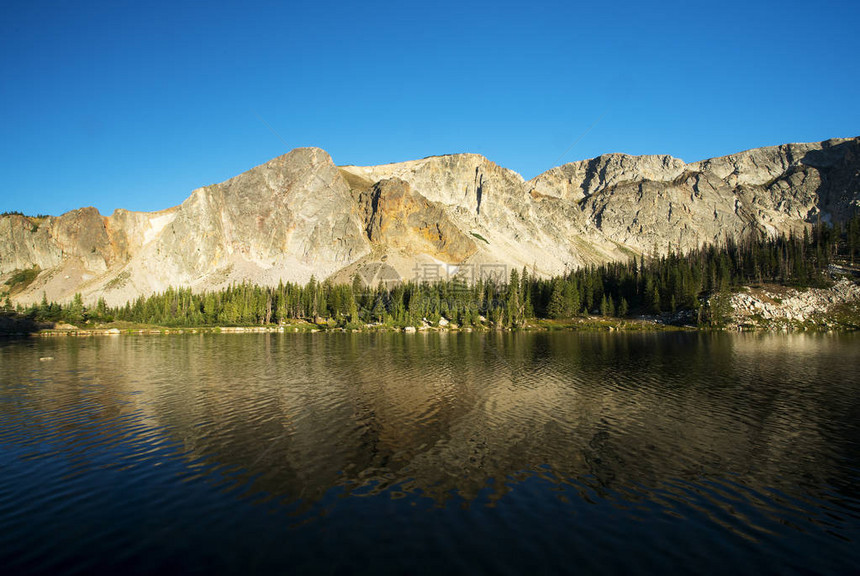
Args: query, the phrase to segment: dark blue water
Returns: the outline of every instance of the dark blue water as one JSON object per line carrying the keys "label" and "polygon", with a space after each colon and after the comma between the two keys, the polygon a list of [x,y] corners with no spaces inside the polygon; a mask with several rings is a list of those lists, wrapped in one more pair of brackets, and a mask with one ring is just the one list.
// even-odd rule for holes
{"label": "dark blue water", "polygon": [[549,573],[852,574],[860,564],[860,377],[860,338],[853,336],[759,336],[692,334],[369,334],[205,335],[39,339],[0,343],[0,568],[3,573],[289,573],[516,574]]}

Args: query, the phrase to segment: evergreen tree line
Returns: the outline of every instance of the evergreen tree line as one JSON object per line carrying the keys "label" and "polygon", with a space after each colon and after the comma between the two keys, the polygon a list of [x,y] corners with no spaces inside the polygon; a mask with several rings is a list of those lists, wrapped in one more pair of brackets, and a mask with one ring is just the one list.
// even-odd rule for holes
{"label": "evergreen tree line", "polygon": [[373,288],[365,287],[357,276],[350,285],[312,279],[307,284],[281,283],[275,288],[240,283],[219,291],[195,293],[186,288],[174,288],[113,308],[100,299],[95,307],[86,308],[79,294],[68,304],[49,303],[46,298],[23,312],[38,320],[80,323],[88,320],[102,322],[114,320],[168,326],[268,325],[291,321],[325,322],[347,328],[373,323],[402,327],[420,325],[424,320],[436,325],[442,318],[460,325],[494,324],[517,328],[530,318],[566,319],[595,314],[611,317],[693,311],[699,323],[716,324],[724,311],[716,309],[710,296],[727,293],[739,286],[772,283],[795,287],[824,286],[829,283],[827,271],[831,263],[852,264],[860,258],[860,213],[843,226],[817,225],[801,234],[772,238],[757,234],[738,242],[729,239],[721,246],[709,246],[683,254],[673,252],[661,257],[638,258],[579,269],[551,279],[538,278],[527,270],[512,270],[506,283],[479,280],[471,286],[453,279],[431,283],[405,282],[389,288],[381,284]]}
{"label": "evergreen tree line", "polygon": [[43,219],[49,217],[49,215],[45,214],[28,215],[23,213],[19,211],[5,211],[1,213],[0,212],[0,216],[14,216],[12,215],[23,216],[29,218]]}

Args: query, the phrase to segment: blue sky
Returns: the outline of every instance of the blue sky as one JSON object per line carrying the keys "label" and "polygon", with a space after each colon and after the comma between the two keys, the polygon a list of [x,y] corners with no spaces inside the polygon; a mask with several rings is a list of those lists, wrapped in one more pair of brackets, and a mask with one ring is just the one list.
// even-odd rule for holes
{"label": "blue sky", "polygon": [[81,206],[95,206],[105,215],[118,207],[150,211],[178,204],[196,187],[219,182],[299,146],[322,146],[338,164],[376,164],[457,152],[476,152],[529,178],[557,164],[612,152],[674,155],[689,162],[760,146],[860,135],[860,67],[856,39],[860,24],[860,3],[851,2],[603,3],[504,3],[428,2],[417,4],[366,2],[350,5],[322,2],[56,2],[7,0],[0,11],[0,136],[1,210],[57,214]]}

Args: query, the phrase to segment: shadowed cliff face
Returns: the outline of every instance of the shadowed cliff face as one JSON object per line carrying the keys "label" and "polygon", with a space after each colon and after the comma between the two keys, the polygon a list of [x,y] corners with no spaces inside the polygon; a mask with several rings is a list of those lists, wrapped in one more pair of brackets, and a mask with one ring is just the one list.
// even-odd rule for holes
{"label": "shadowed cliff face", "polygon": [[[806,173],[818,172],[820,184],[816,191],[819,199],[819,207],[822,215],[829,215],[836,220],[843,221],[849,218],[860,205],[860,137],[851,140],[825,142],[820,149],[814,148],[805,153],[800,162]],[[780,190],[790,190],[792,182],[786,182]]]}
{"label": "shadowed cliff face", "polygon": [[17,215],[0,217],[0,283],[19,270],[36,267],[40,272],[31,284],[13,296],[22,303],[38,300],[44,291],[50,299],[64,300],[81,291],[89,302],[103,295],[112,305],[177,284],[204,291],[243,281],[275,285],[281,280],[305,282],[313,275],[341,279],[359,266],[377,266],[387,259],[401,275],[418,263],[493,264],[529,268],[545,276],[580,266],[627,258],[632,254],[684,250],[757,231],[775,234],[799,230],[818,219],[843,221],[860,205],[860,138],[762,148],[689,164],[669,156],[633,156],[610,154],[553,168],[526,183],[521,176],[476,154],[458,154],[372,167],[336,166],[326,152],[315,148],[300,148],[222,183],[197,189],[180,206],[152,214],[118,210],[108,218],[89,207],[58,216],[38,219]]}

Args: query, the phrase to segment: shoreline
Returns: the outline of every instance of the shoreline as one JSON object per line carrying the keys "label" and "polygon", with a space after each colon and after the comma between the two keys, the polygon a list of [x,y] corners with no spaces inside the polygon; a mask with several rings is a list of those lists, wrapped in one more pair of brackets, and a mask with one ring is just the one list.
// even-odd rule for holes
{"label": "shoreline", "polygon": [[224,326],[190,327],[140,326],[129,328],[91,328],[43,329],[27,332],[10,332],[0,334],[0,338],[51,338],[74,337],[78,338],[122,336],[184,335],[189,334],[287,334],[332,333],[344,334],[393,333],[411,334],[426,333],[506,333],[571,332],[637,333],[649,332],[712,332],[773,334],[780,333],[790,334],[803,333],[851,333],[859,331],[852,327],[816,326],[783,326],[767,328],[738,325],[722,327],[702,327],[686,325],[674,325],[642,320],[603,320],[597,321],[582,319],[578,321],[531,324],[517,328],[500,328],[486,326],[452,327],[431,326],[418,328],[413,327],[369,326],[358,329],[312,325],[260,326]]}
{"label": "shoreline", "polygon": [[694,331],[702,330],[692,326],[677,326],[652,323],[623,321],[594,323],[587,321],[546,326],[530,325],[518,328],[509,328],[484,326],[448,327],[431,326],[418,328],[413,327],[376,326],[370,325],[360,328],[327,327],[314,325],[300,326],[293,325],[281,326],[223,326],[201,327],[165,327],[157,326],[121,329],[117,328],[70,329],[46,329],[19,336],[44,337],[77,337],[196,334],[278,334],[335,333],[345,334],[352,333],[401,333],[406,334],[429,333],[504,333],[527,332],[641,332]]}

